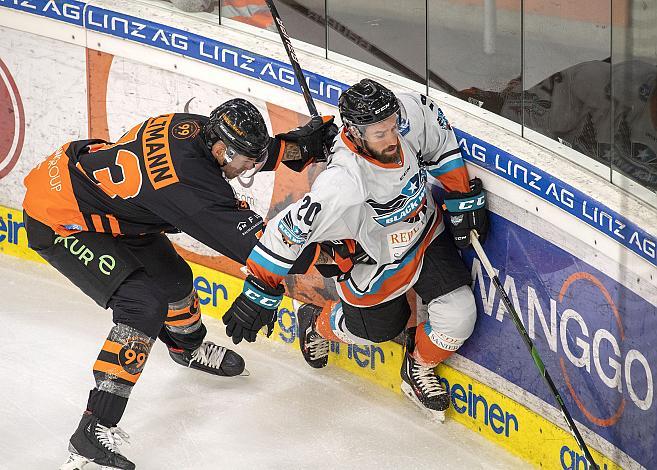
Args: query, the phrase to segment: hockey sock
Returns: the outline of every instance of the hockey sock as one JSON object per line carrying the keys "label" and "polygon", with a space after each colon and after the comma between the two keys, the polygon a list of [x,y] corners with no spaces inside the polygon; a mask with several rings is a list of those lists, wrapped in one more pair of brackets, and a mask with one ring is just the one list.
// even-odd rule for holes
{"label": "hockey sock", "polygon": [[120,396],[94,388],[90,391],[87,406],[87,410],[91,412],[94,416],[98,417],[101,424],[107,427],[113,427],[117,425],[123,414],[127,405],[128,398]]}
{"label": "hockey sock", "polygon": [[189,295],[179,301],[168,304],[168,312],[164,327],[158,337],[170,347],[191,350],[195,349],[202,343],[207,331],[201,320],[201,311],[199,298],[195,289],[192,289]]}
{"label": "hockey sock", "polygon": [[337,304],[333,302],[327,302],[325,305],[316,321],[316,331],[324,338],[329,340],[338,342],[342,342],[342,340],[336,336],[331,328],[330,320],[332,308]]}
{"label": "hockey sock", "polygon": [[153,344],[154,340],[138,330],[127,325],[119,323],[112,328],[105,342],[93,367],[97,390],[108,392],[125,398],[129,397],[132,388],[140,376]]}
{"label": "hockey sock", "polygon": [[116,425],[124,412],[132,388],[139,377],[150,352],[154,340],[138,330],[124,324],[117,324],[111,330],[93,366],[93,371],[96,383],[96,388],[90,391],[87,409],[100,419],[102,425],[111,427]]}
{"label": "hockey sock", "polygon": [[464,340],[450,337],[438,331],[432,329],[430,323],[423,322],[417,326],[415,341],[415,349],[412,356],[422,365],[429,367],[434,367],[452,355],[464,342]]}

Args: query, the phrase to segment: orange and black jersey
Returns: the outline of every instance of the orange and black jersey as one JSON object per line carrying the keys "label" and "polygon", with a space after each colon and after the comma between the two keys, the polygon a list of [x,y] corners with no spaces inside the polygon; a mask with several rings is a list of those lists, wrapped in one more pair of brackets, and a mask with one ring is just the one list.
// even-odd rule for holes
{"label": "orange and black jersey", "polygon": [[[262,228],[262,218],[250,210],[242,210],[233,190],[202,138],[201,131],[208,118],[200,115],[177,113],[153,117],[134,127],[113,144],[94,139],[68,142],[34,168],[25,179],[27,190],[23,205],[27,213],[63,236],[82,231],[106,232],[116,235],[135,235],[168,231],[182,231],[232,259],[244,263],[256,241],[256,235]],[[263,170],[275,170],[280,160],[281,146],[277,139],[272,139],[268,160]]]}

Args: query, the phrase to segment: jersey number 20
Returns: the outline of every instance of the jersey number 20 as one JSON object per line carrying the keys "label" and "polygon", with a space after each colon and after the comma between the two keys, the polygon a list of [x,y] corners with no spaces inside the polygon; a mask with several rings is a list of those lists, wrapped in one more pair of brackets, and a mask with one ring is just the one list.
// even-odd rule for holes
{"label": "jersey number 20", "polygon": [[[306,195],[303,200],[301,205],[297,213],[297,219],[300,220],[303,218],[304,223],[309,226],[311,226],[317,214],[321,209],[321,204],[316,202],[311,202],[311,198]],[[303,211],[306,211],[304,216]]]}

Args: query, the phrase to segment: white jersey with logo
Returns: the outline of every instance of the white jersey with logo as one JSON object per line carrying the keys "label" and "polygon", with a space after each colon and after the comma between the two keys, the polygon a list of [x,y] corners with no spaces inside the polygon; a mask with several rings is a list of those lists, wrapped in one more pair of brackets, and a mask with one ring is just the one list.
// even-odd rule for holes
{"label": "white jersey with logo", "polygon": [[282,211],[269,222],[263,235],[248,259],[249,270],[275,286],[287,272],[304,247],[314,242],[354,239],[376,264],[355,264],[348,279],[336,283],[339,296],[349,304],[359,306],[375,305],[397,297],[410,289],[419,276],[424,252],[432,240],[445,229],[441,211],[437,208],[427,181],[430,174],[448,191],[469,191],[468,177],[454,133],[439,107],[425,96],[417,94],[401,94],[397,96],[406,116],[400,126],[401,162],[383,164],[358,152],[343,130],[336,138],[327,168],[317,177],[310,192]]}

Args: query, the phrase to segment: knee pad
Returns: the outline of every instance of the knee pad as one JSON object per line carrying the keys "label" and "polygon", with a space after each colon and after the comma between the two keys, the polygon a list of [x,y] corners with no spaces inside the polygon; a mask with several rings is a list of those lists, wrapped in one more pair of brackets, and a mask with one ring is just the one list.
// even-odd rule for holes
{"label": "knee pad", "polygon": [[94,364],[93,369],[97,389],[123,397],[128,398],[133,387],[140,375],[154,343],[154,339],[142,332],[130,326],[123,324],[117,324],[111,330]]}
{"label": "knee pad", "polygon": [[165,323],[167,330],[178,335],[185,335],[190,334],[198,330],[202,326],[201,317],[201,311],[199,298],[196,290],[193,288],[189,294],[181,300],[174,302],[168,304],[168,311]]}
{"label": "knee pad", "polygon": [[416,339],[416,356],[422,362],[429,365],[433,365],[441,362],[461,347],[464,342],[470,337],[474,329],[476,318],[476,306],[472,292],[468,286],[462,286],[450,292],[431,301],[428,306],[428,320],[419,326]]}

